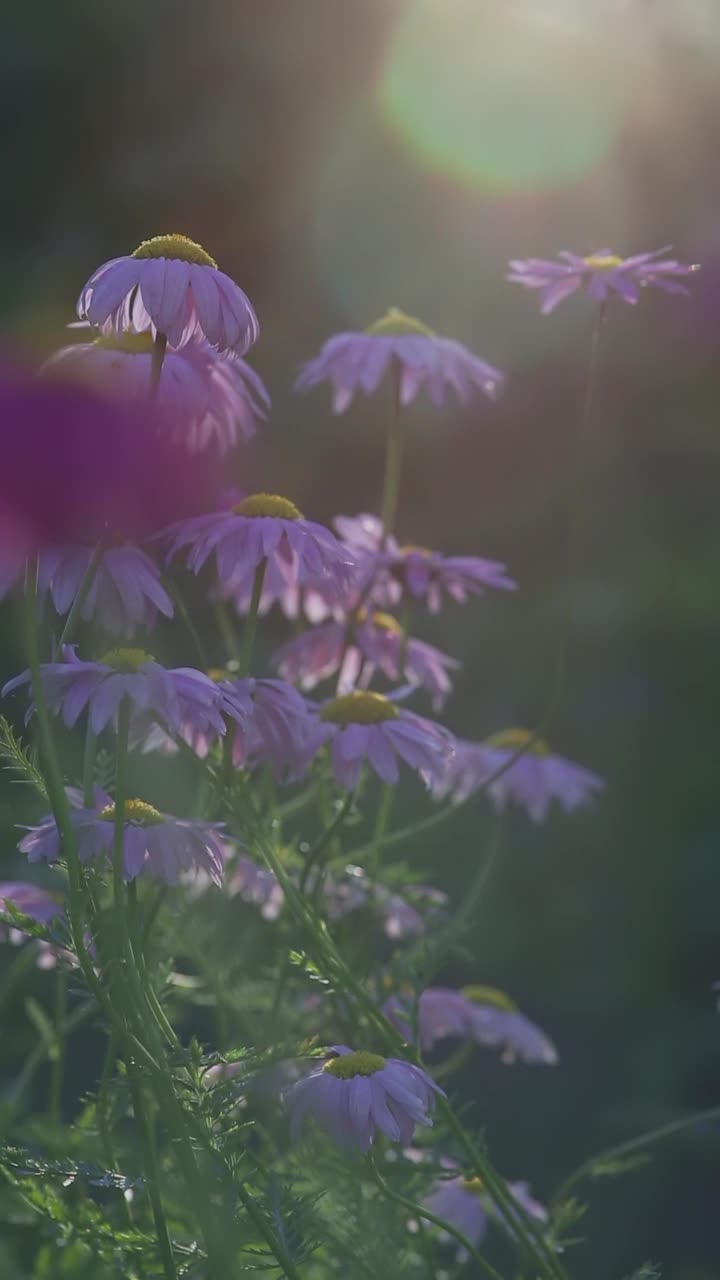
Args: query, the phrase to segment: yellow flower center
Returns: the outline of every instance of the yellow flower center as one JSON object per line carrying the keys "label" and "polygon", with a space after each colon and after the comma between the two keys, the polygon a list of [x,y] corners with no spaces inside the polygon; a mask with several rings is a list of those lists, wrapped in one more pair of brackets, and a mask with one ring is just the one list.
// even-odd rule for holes
{"label": "yellow flower center", "polygon": [[365,332],[372,336],[401,336],[410,335],[431,337],[435,336],[433,331],[416,318],[411,316],[399,309],[391,307],[384,316],[369,326]]}
{"label": "yellow flower center", "polygon": [[379,1055],[364,1051],[355,1051],[350,1053],[332,1058],[322,1067],[323,1071],[343,1080],[348,1080],[358,1076],[369,1076],[383,1069],[385,1065],[385,1059]]}
{"label": "yellow flower center", "polygon": [[342,725],[355,724],[370,725],[393,719],[398,716],[398,709],[386,696],[375,692],[355,691],[354,692],[336,697],[327,702],[320,711],[321,720]]}
{"label": "yellow flower center", "polygon": [[596,270],[611,270],[623,265],[624,259],[615,255],[591,255],[584,259],[585,264],[589,267]]}
{"label": "yellow flower center", "polygon": [[289,499],[273,494],[260,493],[249,496],[233,506],[232,510],[235,514],[248,517],[271,517],[289,520],[298,520],[303,519],[302,512]]}
{"label": "yellow flower center", "polygon": [[151,354],[153,350],[153,336],[149,330],[137,333],[131,330],[126,330],[120,333],[98,336],[94,341],[94,345],[102,349],[123,352],[129,354]]}
{"label": "yellow flower center", "polygon": [[509,1012],[515,1011],[517,1007],[508,995],[501,990],[490,986],[474,984],[461,988],[461,994],[474,1003],[486,1005]]}
{"label": "yellow flower center", "polygon": [[142,242],[131,255],[134,258],[164,258],[173,259],[217,269],[218,264],[202,247],[187,236],[177,233],[156,236]]}
{"label": "yellow flower center", "polygon": [[409,555],[411,554],[426,556],[432,555],[430,549],[423,546],[411,544],[407,544],[399,548],[401,555]]}
{"label": "yellow flower center", "polygon": [[480,1177],[475,1176],[471,1178],[465,1178],[463,1181],[463,1188],[468,1192],[478,1195],[485,1193],[486,1189],[485,1184]]}
{"label": "yellow flower center", "polygon": [[128,674],[137,672],[142,665],[154,661],[154,657],[141,649],[121,647],[111,649],[99,659],[100,664],[111,666],[115,671]]}
{"label": "yellow flower center", "polygon": [[230,673],[226,668],[214,667],[207,669],[207,677],[215,683],[220,683],[230,679]]}
{"label": "yellow flower center", "polygon": [[535,738],[532,732],[525,729],[514,728],[501,731],[488,737],[485,741],[489,746],[512,751],[517,751],[524,747],[528,754],[546,758],[551,752],[547,744],[541,738]]}
{"label": "yellow flower center", "polygon": [[[161,813],[151,805],[137,798],[125,800],[123,822],[131,822],[140,826],[149,826],[163,823],[164,819]],[[99,812],[98,818],[103,821],[114,822],[116,817],[116,803],[110,803]]]}
{"label": "yellow flower center", "polygon": [[403,629],[400,623],[391,615],[385,612],[380,611],[372,612],[371,619],[372,624],[379,629],[399,635],[403,635]]}

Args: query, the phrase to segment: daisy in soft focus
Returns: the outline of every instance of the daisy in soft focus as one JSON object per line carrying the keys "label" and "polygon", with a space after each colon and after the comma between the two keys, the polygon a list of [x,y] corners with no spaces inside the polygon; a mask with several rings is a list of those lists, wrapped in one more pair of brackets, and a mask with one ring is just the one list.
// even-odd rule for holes
{"label": "daisy in soft focus", "polygon": [[[224,868],[224,852],[221,836],[222,824],[176,818],[163,813],[141,799],[132,798],[125,801],[123,813],[123,878],[129,882],[142,873],[171,885],[177,884],[181,876],[194,871],[204,872],[217,886],[222,883]],[[83,805],[81,793],[68,787],[71,821],[77,844],[78,857],[82,863],[102,855],[112,862],[115,836],[116,809],[112,798],[99,788],[95,788],[95,804],[92,809]],[[31,863],[43,860],[54,863],[61,854],[61,841],[54,817],[49,815],[38,826],[30,827],[18,846]]]}
{"label": "daisy in soft focus", "polygon": [[333,1047],[333,1055],[292,1086],[284,1096],[291,1110],[291,1128],[293,1139],[297,1140],[308,1115],[340,1145],[358,1147],[365,1152],[369,1151],[379,1131],[392,1140],[407,1145],[411,1140],[417,1125],[431,1126],[435,1095],[444,1093],[423,1070],[407,1062],[339,1045]]}
{"label": "daisy in soft focus", "polygon": [[[54,895],[34,884],[20,881],[0,881],[0,914],[10,905],[37,923],[47,925],[57,916],[63,914],[64,908]],[[23,942],[26,936],[18,925],[13,924],[8,927],[0,921],[0,941]]]}
{"label": "daisy in soft focus", "polygon": [[[557,1050],[549,1037],[518,1009],[505,993],[486,986],[469,986],[459,990],[442,987],[429,987],[422,991],[417,1002],[417,1021],[420,1045],[424,1052],[429,1052],[439,1041],[449,1038],[458,1038],[501,1051],[502,1061],[507,1064],[517,1061],[554,1066],[558,1060]],[[413,1037],[412,999],[402,992],[390,995],[382,1008],[385,1014],[409,1042]]]}
{"label": "daisy in soft focus", "polygon": [[131,255],[107,261],[94,272],[82,290],[77,305],[78,316],[99,327],[107,324],[116,332],[149,330],[164,337],[172,347],[180,347],[189,341],[203,338],[216,350],[242,356],[257,339],[259,328],[256,315],[248,298],[236,283],[218,268],[217,263],[200,245],[182,234],[166,234],[143,241]]}
{"label": "daisy in soft focus", "polygon": [[[61,715],[67,728],[72,728],[87,707],[91,729],[98,735],[109,723],[116,723],[120,703],[127,697],[133,711],[157,717],[163,725],[178,732],[189,722],[196,721],[203,730],[210,724],[219,735],[225,732],[217,686],[203,673],[191,668],[165,669],[143,650],[131,648],[110,649],[99,661],[83,661],[77,657],[75,646],[64,646],[62,652],[64,661],[42,664],[40,670],[44,693],[50,712]],[[6,683],[1,692],[4,697],[17,688],[30,682],[30,671],[25,672]]]}
{"label": "daisy in soft focus", "polygon": [[686,294],[690,291],[680,281],[700,269],[697,264],[685,265],[673,259],[662,259],[670,247],[632,256],[624,259],[606,248],[596,250],[586,258],[567,251],[560,252],[561,262],[540,259],[514,260],[510,261],[511,271],[506,278],[540,292],[541,314],[550,314],[565,298],[583,288],[590,298],[599,303],[605,303],[613,293],[628,303],[637,304],[642,288],[651,286],[671,294]]}
{"label": "daisy in soft focus", "polygon": [[[446,774],[432,785],[433,796],[439,799],[448,797],[455,803],[462,804],[480,789],[485,789],[498,810],[503,811],[512,804],[524,810],[533,822],[543,822],[555,801],[567,814],[591,802],[605,787],[605,781],[594,773],[551,752],[546,743],[527,730],[513,729],[500,732],[483,742],[458,740]],[[487,781],[504,766],[509,767],[488,786]],[[519,751],[523,752],[513,764],[509,763]]]}
{"label": "daisy in soft focus", "polygon": [[296,382],[296,390],[306,390],[324,381],[330,381],[333,387],[333,411],[340,414],[347,408],[358,390],[370,395],[377,390],[386,373],[393,372],[397,375],[398,399],[401,406],[408,405],[422,388],[436,406],[442,405],[451,390],[464,402],[478,390],[493,400],[500,394],[505,376],[492,366],[475,356],[461,343],[437,335],[419,320],[393,307],[384,316],[365,331],[341,333],[326,342],[317,357],[304,366]]}
{"label": "daisy in soft focus", "polygon": [[307,749],[308,762],[324,745],[329,745],[331,762],[336,779],[340,786],[353,790],[357,784],[364,761],[385,783],[396,784],[399,777],[398,759],[423,776],[427,782],[442,775],[454,753],[454,740],[451,734],[441,726],[401,707],[388,696],[368,691],[354,691],[328,700],[318,707],[315,728],[310,732]]}
{"label": "daisy in soft focus", "polygon": [[266,581],[277,575],[283,590],[294,584],[301,587],[319,585],[339,598],[348,588],[355,573],[355,559],[327,528],[305,519],[297,507],[284,497],[261,493],[244,498],[229,510],[217,511],[180,522],[165,532],[170,544],[168,559],[181,551],[186,552],[186,564],[192,572],[198,574],[210,557],[214,556],[219,580],[230,591],[262,567]]}
{"label": "daisy in soft focus", "polygon": [[342,541],[348,545],[358,559],[358,595],[364,599],[372,599],[388,607],[395,607],[405,597],[423,601],[431,613],[440,612],[445,596],[457,603],[464,604],[471,595],[482,595],[489,589],[515,590],[517,585],[507,574],[505,564],[473,556],[451,556],[416,545],[400,545],[393,535],[385,537],[381,520],[372,514],[363,513],[355,517],[338,516],[332,522]]}
{"label": "daisy in soft focus", "polygon": [[[124,545],[103,550],[81,610],[81,618],[87,622],[93,621],[110,634],[127,638],[139,627],[153,628],[159,614],[171,619],[174,611],[172,602],[161,582],[159,569],[145,552],[131,545]],[[68,613],[75,600],[93,556],[93,548],[66,544],[45,549],[38,562],[38,596],[49,594],[56,612],[60,617]]]}
{"label": "daisy in soft focus", "polygon": [[[270,404],[268,393],[261,379],[249,365],[239,357],[221,356],[205,341],[195,341],[177,349],[169,347],[165,353],[155,400],[159,421],[191,454],[215,447],[220,457],[254,435],[258,424],[266,419]],[[153,374],[153,337],[149,329],[139,333],[129,331],[103,333],[90,342],[64,347],[52,356],[42,368],[46,373],[63,374],[82,380],[101,392],[141,402],[147,400]]]}
{"label": "daisy in soft focus", "polygon": [[428,643],[404,636],[403,629],[397,620],[385,612],[368,613],[363,609],[357,613],[354,621],[324,623],[308,630],[286,643],[273,657],[273,662],[284,679],[297,683],[308,691],[339,671],[338,690],[346,693],[357,685],[362,688],[371,683],[377,669],[393,682],[405,679],[410,685],[424,688],[431,694],[433,710],[440,711],[453,687],[448,672],[459,667],[458,662]]}
{"label": "daisy in soft focus", "polygon": [[[460,1176],[440,1178],[425,1200],[425,1207],[461,1232],[471,1244],[476,1246],[482,1242],[486,1235],[490,1221],[495,1221],[506,1230],[510,1229],[506,1221],[498,1212],[481,1179],[477,1177],[468,1178]],[[542,1224],[548,1222],[548,1212],[531,1196],[527,1182],[507,1182],[507,1188],[513,1201],[530,1217]],[[457,1168],[455,1162],[445,1159],[441,1162],[449,1170]],[[460,1249],[458,1257],[465,1258],[465,1251]]]}

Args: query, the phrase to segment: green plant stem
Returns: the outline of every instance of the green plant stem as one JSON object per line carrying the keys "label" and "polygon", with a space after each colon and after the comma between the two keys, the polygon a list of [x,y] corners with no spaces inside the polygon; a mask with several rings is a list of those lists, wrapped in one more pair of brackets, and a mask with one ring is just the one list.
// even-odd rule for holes
{"label": "green plant stem", "polygon": [[151,402],[155,400],[158,392],[163,363],[167,346],[167,339],[164,334],[157,332],[153,344],[151,368],[149,391],[149,398]]}
{"label": "green plant stem", "polygon": [[311,870],[317,865],[324,852],[342,826],[352,806],[356,791],[347,792],[335,815],[330,821],[308,853],[304,865],[299,884],[299,893],[304,893]]}
{"label": "green plant stem", "polygon": [[128,1077],[134,1114],[136,1119],[142,1147],[149,1194],[162,1266],[165,1280],[177,1280],[177,1274],[168,1230],[162,1203],[158,1162],[154,1136],[152,1126],[145,1103],[141,1076],[136,1064],[130,1057],[127,1062]]}
{"label": "green plant stem", "polygon": [[394,796],[394,788],[392,784],[385,784],[382,790],[377,813],[372,843],[369,848],[368,872],[371,880],[375,881],[378,875],[381,849],[389,820]]}
{"label": "green plant stem", "polygon": [[88,716],[83,761],[83,803],[88,808],[94,807],[95,799],[95,764],[97,745],[97,739]]}
{"label": "green plant stem", "polygon": [[67,1001],[67,975],[61,964],[58,964],[55,977],[54,1028],[55,1035],[52,1050],[52,1065],[48,1108],[51,1127],[55,1129],[59,1126],[61,1118],[61,1106],[65,1053],[65,1032]]}
{"label": "green plant stem", "polygon": [[400,410],[400,385],[399,370],[393,370],[393,407],[389,421],[387,434],[382,498],[381,503],[381,520],[385,540],[393,533],[397,513],[402,465],[403,447],[404,443]]}
{"label": "green plant stem", "polygon": [[264,557],[257,565],[254,576],[251,599],[243,633],[242,646],[239,658],[238,676],[243,679],[249,675],[251,660],[259,613],[259,608],[267,563]]}
{"label": "green plant stem", "polygon": [[101,539],[96,545],[82,579],[79,588],[65,622],[59,641],[59,648],[62,653],[62,646],[69,644],[73,641],[85,602],[95,579],[105,548],[105,542]]}
{"label": "green plant stem", "polygon": [[553,1196],[551,1203],[556,1205],[567,1198],[571,1189],[588,1176],[592,1176],[596,1167],[610,1161],[624,1158],[682,1132],[704,1123],[720,1120],[720,1105],[709,1109],[677,1119],[606,1149],[587,1159],[566,1178]]}
{"label": "green plant stem", "polygon": [[113,871],[113,897],[116,939],[115,944],[116,961],[123,981],[123,971],[126,965],[126,958],[124,954],[124,945],[127,932],[125,887],[123,875],[123,866],[126,794],[127,786],[126,780],[130,710],[130,704],[127,697],[123,697],[118,708],[114,810]]}
{"label": "green plant stem", "polygon": [[214,601],[213,609],[216,621],[224,646],[226,662],[237,661],[239,649],[235,627],[229,613],[226,600],[219,598]]}
{"label": "green plant stem", "polygon": [[402,1206],[416,1217],[426,1220],[444,1231],[455,1239],[491,1280],[503,1280],[495,1268],[482,1256],[468,1238],[452,1224],[404,1195],[391,1188],[378,1169],[371,1154],[368,1158],[368,1167],[377,1186],[386,1198]]}
{"label": "green plant stem", "polygon": [[161,573],[161,583],[165,590],[172,600],[175,607],[186,628],[194,646],[200,669],[206,672],[210,665],[203,643],[182,595],[177,586],[166,574]]}

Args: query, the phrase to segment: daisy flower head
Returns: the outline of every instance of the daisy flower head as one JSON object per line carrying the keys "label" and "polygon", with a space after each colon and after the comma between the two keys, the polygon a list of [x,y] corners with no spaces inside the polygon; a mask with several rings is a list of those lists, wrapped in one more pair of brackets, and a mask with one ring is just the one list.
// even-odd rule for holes
{"label": "daisy flower head", "polygon": [[[472,1245],[479,1245],[486,1236],[490,1221],[494,1221],[508,1230],[508,1223],[498,1212],[480,1177],[458,1176],[439,1179],[424,1202],[427,1209],[443,1219],[462,1233]],[[528,1183],[522,1181],[506,1183],[512,1201],[527,1215],[542,1224],[548,1222],[548,1212],[531,1196]],[[457,1165],[444,1159],[443,1163],[449,1170]],[[460,1250],[460,1256],[464,1256],[464,1250]]]}
{"label": "daisy flower head", "polygon": [[[217,885],[222,883],[224,867],[224,851],[221,838],[222,824],[177,818],[163,813],[142,799],[132,798],[125,801],[123,812],[123,878],[129,882],[142,873],[170,885],[177,884],[181,876],[196,871],[206,874]],[[96,787],[94,808],[84,806],[81,795],[73,789],[67,789],[71,804],[70,815],[80,861],[85,862],[96,857],[106,857],[111,863],[113,858],[116,818],[115,802],[103,791]],[[61,853],[61,841],[54,817],[49,815],[38,826],[30,827],[18,846],[30,862],[55,862]]]}
{"label": "daisy flower head", "polygon": [[327,622],[309,629],[286,643],[275,655],[274,660],[282,677],[308,690],[340,670],[339,691],[349,692],[362,679],[363,684],[370,683],[376,670],[380,670],[391,682],[405,678],[410,685],[426,689],[431,694],[433,710],[441,709],[453,687],[449,673],[461,664],[428,643],[404,635],[402,625],[388,613],[361,609],[356,614],[348,639],[348,622]]}
{"label": "daisy flower head", "polygon": [[[42,925],[47,925],[57,916],[63,914],[63,907],[54,895],[36,885],[21,881],[0,882],[0,915],[10,905],[29,918]],[[20,928],[14,924],[9,927],[0,921],[0,941],[22,941],[25,936]]]}
{"label": "daisy flower head", "polygon": [[408,1145],[417,1125],[431,1126],[435,1095],[444,1093],[423,1070],[407,1062],[339,1045],[333,1047],[333,1054],[292,1086],[284,1095],[291,1109],[291,1129],[294,1141],[299,1137],[305,1120],[308,1115],[341,1146],[357,1146],[364,1152],[370,1151],[378,1132],[383,1133],[393,1141]]}
{"label": "daisy flower head", "polygon": [[318,706],[316,726],[311,732],[307,749],[307,760],[311,759],[323,746],[328,745],[334,774],[339,785],[349,790],[356,788],[365,761],[384,783],[396,784],[399,777],[398,759],[428,779],[440,777],[454,751],[454,741],[451,734],[441,726],[402,707],[392,698],[376,692],[354,690],[328,700]]}
{"label": "daisy flower head", "polygon": [[230,509],[218,511],[179,522],[167,532],[170,542],[169,559],[179,552],[185,552],[187,567],[197,574],[209,559],[214,556],[219,579],[227,593],[243,591],[244,584],[263,566],[267,589],[279,595],[293,585],[300,587],[319,585],[332,595],[341,596],[353,580],[356,560],[328,529],[304,518],[294,503],[281,496],[259,493],[244,498]]}
{"label": "daisy flower head", "polygon": [[[40,670],[44,693],[51,713],[61,715],[67,727],[72,728],[86,708],[93,733],[99,734],[109,723],[116,724],[120,703],[127,697],[132,712],[154,716],[167,728],[180,732],[184,723],[196,719],[203,728],[209,724],[221,735],[225,729],[217,687],[210,678],[191,668],[166,669],[144,651],[132,648],[110,649],[99,661],[84,661],[77,657],[75,646],[64,646],[62,652],[64,661],[42,664]],[[30,681],[30,672],[26,671],[8,682],[2,689],[2,697]]]}
{"label": "daisy flower head", "polygon": [[[557,802],[566,813],[570,813],[591,802],[605,787],[604,780],[594,773],[552,752],[546,743],[526,729],[511,729],[495,734],[483,742],[459,741],[445,778],[437,780],[432,789],[437,799],[447,796],[456,803],[462,803],[478,790],[487,787],[488,796],[500,812],[512,804],[525,811],[533,822],[541,822],[547,818],[553,803]],[[487,786],[487,780],[505,766],[507,770]],[[511,764],[513,757],[520,751],[524,752]]]}
{"label": "daisy flower head", "polygon": [[623,259],[608,248],[599,249],[584,258],[566,250],[559,253],[560,262],[540,259],[514,260],[510,262],[511,271],[506,278],[533,290],[540,290],[541,314],[549,314],[567,297],[583,288],[594,302],[605,303],[613,293],[632,305],[638,302],[641,289],[651,286],[671,294],[686,294],[690,291],[681,281],[700,269],[697,264],[685,265],[673,259],[663,258],[670,246]]}
{"label": "daisy flower head", "polygon": [[[213,449],[221,456],[253,436],[259,423],[266,419],[270,403],[266,388],[254,370],[240,357],[222,356],[203,339],[178,348],[166,348],[155,400],[159,425],[191,454]],[[64,374],[85,382],[103,393],[141,403],[147,400],[153,374],[153,337],[150,330],[114,332],[110,330],[95,337],[93,341],[64,347],[52,356],[42,368],[47,373]]]}
{"label": "daisy flower head", "polygon": [[188,342],[203,339],[216,350],[243,356],[257,339],[259,328],[254,310],[247,296],[233,280],[219,269],[216,262],[200,245],[180,233],[156,236],[143,242],[130,255],[107,261],[93,273],[81,292],[77,306],[78,315],[95,326],[107,326],[116,332],[129,329],[163,335],[171,346],[177,348]]}
{"label": "daisy flower head", "polygon": [[284,900],[284,892],[273,872],[261,866],[248,856],[241,854],[234,863],[232,873],[226,884],[226,891],[230,897],[239,896],[241,900],[260,909],[260,913],[265,920],[272,921],[277,919],[281,911]]}
{"label": "daisy flower head", "polygon": [[[127,638],[139,627],[153,628],[160,614],[168,618],[173,616],[173,604],[161,581],[159,569],[146,553],[139,548],[128,544],[108,548],[103,551],[81,610],[81,618],[87,622],[94,621],[110,634]],[[58,615],[62,616],[68,613],[77,595],[93,556],[93,548],[79,545],[63,544],[47,548],[40,557],[38,571],[38,595],[48,594]]]}
{"label": "daisy flower head", "polygon": [[[418,997],[417,1020],[420,1045],[424,1053],[431,1051],[439,1041],[449,1038],[461,1039],[489,1048],[500,1050],[502,1061],[507,1064],[517,1061],[554,1066],[558,1060],[557,1051],[552,1041],[541,1029],[522,1013],[505,993],[490,986],[467,986],[460,990],[442,987],[427,987]],[[412,1002],[404,993],[393,993],[384,1004],[383,1011],[408,1041],[412,1039]]]}
{"label": "daisy flower head", "polygon": [[461,343],[437,335],[419,320],[393,307],[386,314],[363,332],[346,332],[338,334],[325,343],[317,357],[304,366],[296,382],[296,390],[306,390],[324,381],[330,381],[333,388],[333,411],[339,413],[347,409],[357,391],[372,395],[390,370],[397,376],[399,403],[404,406],[410,403],[421,389],[426,391],[434,405],[442,406],[451,390],[464,402],[479,390],[493,400],[498,397],[505,377],[498,370],[474,355]]}

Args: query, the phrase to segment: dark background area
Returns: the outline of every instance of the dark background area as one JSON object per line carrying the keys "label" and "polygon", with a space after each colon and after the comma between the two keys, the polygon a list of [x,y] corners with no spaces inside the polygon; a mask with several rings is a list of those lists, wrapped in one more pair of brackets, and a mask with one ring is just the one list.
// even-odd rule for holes
{"label": "dark background area", "polygon": [[[382,394],[333,419],[326,387],[301,400],[290,391],[297,366],[337,330],[363,328],[394,303],[508,371],[508,390],[497,407],[482,401],[438,413],[418,401],[401,497],[400,540],[505,560],[522,590],[423,622],[421,634],[464,662],[444,719],[469,738],[542,719],[562,631],[570,626],[570,672],[550,733],[554,748],[605,776],[608,795],[592,810],[537,827],[513,817],[473,940],[476,974],[447,975],[500,986],[554,1035],[562,1058],[556,1070],[509,1068],[478,1054],[466,1079],[500,1167],[546,1197],[569,1169],[595,1151],[689,1111],[720,1103],[720,1033],[711,985],[720,975],[718,948],[719,461],[717,352],[720,315],[720,14],[715,3],[611,0],[128,0],[122,5],[16,1],[7,8],[0,59],[4,143],[0,297],[5,338],[39,359],[61,343],[80,288],[96,265],[163,231],[181,231],[200,241],[253,298],[262,327],[252,358],[274,397],[273,419],[227,478],[289,494],[316,520],[378,507],[385,408]],[[664,1280],[716,1280],[720,1272],[720,1129],[690,1132],[655,1151],[652,1165],[592,1187],[586,1244],[568,1262],[582,1280],[619,1278],[648,1258],[660,1263]],[[611,306],[603,338],[601,378],[582,484],[577,577],[569,589],[562,574],[565,522],[593,315],[588,299],[574,298],[543,319],[534,296],[504,281],[508,258],[610,249],[627,255],[668,244],[682,261],[703,263],[687,301],[648,291],[637,308]],[[472,808],[404,852],[459,901],[488,835],[486,816]],[[10,824],[17,816],[14,796],[4,806],[3,879],[19,871]],[[22,658],[7,607],[4,664],[13,674]]]}

